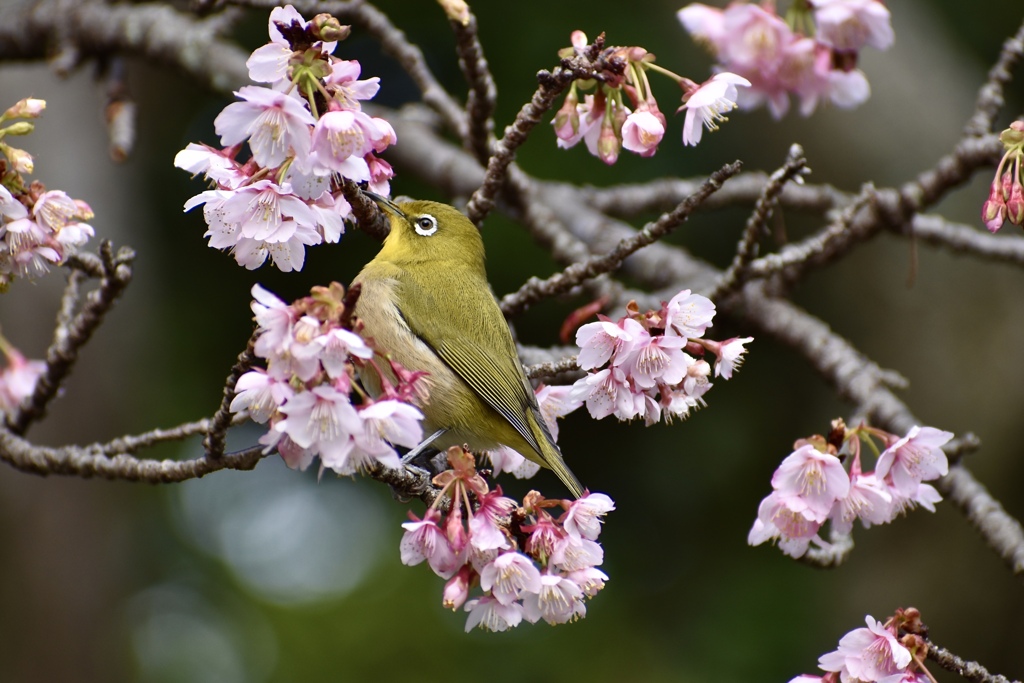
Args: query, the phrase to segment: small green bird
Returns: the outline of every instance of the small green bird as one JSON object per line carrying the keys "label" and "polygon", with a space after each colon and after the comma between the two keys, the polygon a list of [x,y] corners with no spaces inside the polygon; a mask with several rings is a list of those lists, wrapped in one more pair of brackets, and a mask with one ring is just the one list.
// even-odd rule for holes
{"label": "small green bird", "polygon": [[491,450],[505,444],[528,459],[553,470],[574,496],[580,497],[584,489],[566,465],[540,413],[536,397],[521,365],[512,336],[486,278],[484,246],[478,228],[456,208],[435,202],[414,201],[395,204],[382,197],[367,193],[389,215],[391,230],[377,256],[365,266],[353,282],[362,288],[354,312],[364,325],[363,332],[404,368],[429,372],[425,379],[429,393],[420,407],[425,416],[424,429],[429,435],[420,447],[432,444],[440,449],[465,444],[473,451]]}

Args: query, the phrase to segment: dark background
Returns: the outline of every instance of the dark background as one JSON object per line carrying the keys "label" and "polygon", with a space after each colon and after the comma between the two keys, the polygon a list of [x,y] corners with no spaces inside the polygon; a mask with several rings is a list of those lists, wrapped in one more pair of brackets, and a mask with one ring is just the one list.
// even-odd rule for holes
{"label": "dark background", "polygon": [[[741,373],[708,394],[709,407],[671,428],[594,422],[582,411],[564,420],[560,440],[570,465],[591,489],[609,493],[618,505],[602,535],[610,581],[579,623],[556,627],[524,624],[510,634],[462,633],[466,617],[440,608],[442,583],[426,567],[402,567],[397,550],[406,511],[379,483],[288,471],[273,457],[251,472],[222,472],[180,485],[156,486],[28,475],[0,467],[0,680],[212,682],[395,680],[785,681],[807,671],[868,613],[882,619],[900,605],[919,607],[935,641],[1012,678],[1024,676],[1024,600],[1020,584],[948,503],[870,531],[855,530],[856,550],[844,567],[826,572],[798,565],[772,547],[749,548],[745,538],[772,473],[796,438],[819,432],[848,409],[795,353],[759,336]],[[46,98],[49,108],[24,146],[36,155],[36,177],[93,205],[97,235],[138,249],[136,280],[86,351],[49,419],[29,432],[40,444],[85,443],[211,415],[225,375],[250,333],[249,288],[258,281],[288,300],[332,279],[347,282],[377,248],[361,233],[310,251],[302,273],[248,272],[204,244],[201,215],[180,208],[202,185],[171,166],[174,154],[189,141],[215,142],[211,121],[229,100],[203,92],[176,74],[130,61],[130,83],[139,107],[139,144],[130,160],[119,167],[108,160],[100,110],[102,97],[86,69],[61,82],[40,64],[0,68],[2,107],[28,95]],[[804,145],[816,181],[854,192],[869,179],[879,186],[898,185],[932,164],[956,142],[986,71],[1021,18],[1019,2],[948,2],[893,2],[896,44],[888,53],[865,52],[861,63],[874,89],[869,103],[854,112],[825,107],[806,120],[793,113],[778,124],[764,111],[738,112],[695,150],[681,146],[681,118],[671,118],[666,139],[652,160],[625,156],[610,169],[579,148],[560,152],[547,125],[537,130],[518,157],[530,174],[596,184],[702,175],[737,157],[750,169],[774,169],[793,141]],[[876,361],[911,380],[902,396],[925,424],[980,435],[984,447],[966,461],[980,479],[1017,517],[1024,516],[1017,422],[1024,393],[1022,273],[1008,266],[967,259],[918,244],[916,281],[908,286],[914,256],[909,242],[883,235],[827,269],[812,272],[793,297]],[[509,122],[575,28],[652,50],[662,65],[701,81],[712,63],[677,25],[675,3],[556,3],[529,1],[475,6],[499,93],[498,130]],[[56,273],[35,283],[18,282],[0,300],[2,332],[31,358],[44,354],[63,279]],[[495,215],[485,227],[491,281],[500,295],[555,267],[518,226]],[[423,50],[445,84],[463,93],[448,26],[435,4],[391,1],[380,4]],[[719,266],[727,264],[746,214],[737,209],[700,215],[669,238]],[[335,54],[363,60],[365,76],[381,75],[380,103],[395,105],[416,97],[409,82],[365,37],[355,34]],[[580,300],[542,305],[516,321],[525,342],[551,344],[564,314]],[[976,225],[990,178],[981,176],[938,207],[950,219]],[[785,211],[781,221],[792,240],[820,226],[819,219]],[[238,38],[251,49],[265,41],[265,12],[239,28]],[[434,190],[400,174],[394,192],[444,200]],[[196,457],[197,441],[147,452],[158,459]],[[664,112],[676,107],[676,85],[651,76]],[[720,317],[711,332],[719,340],[751,332]],[[1010,113],[1021,111],[1020,77],[1008,92]],[[253,444],[260,431],[237,431],[232,448]],[[558,483],[546,472],[531,484],[553,494]],[[529,486],[506,479],[506,490],[521,496]]]}

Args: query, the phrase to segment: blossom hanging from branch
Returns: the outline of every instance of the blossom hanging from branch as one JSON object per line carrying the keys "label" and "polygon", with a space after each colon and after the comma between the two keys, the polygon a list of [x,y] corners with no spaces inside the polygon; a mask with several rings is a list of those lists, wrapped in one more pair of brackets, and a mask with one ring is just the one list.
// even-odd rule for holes
{"label": "blossom hanging from branch", "polygon": [[[492,491],[477,471],[473,455],[457,446],[447,450],[447,458],[452,467],[433,479],[442,492],[421,520],[410,513],[401,544],[401,561],[408,566],[426,562],[437,575],[448,580],[443,591],[443,606],[455,610],[463,606],[469,614],[465,630],[476,628],[499,632],[517,626],[524,619],[532,623],[542,620],[554,625],[573,621],[586,615],[586,600],[597,594],[609,578],[597,568],[603,561],[603,551],[597,541],[604,515],[616,508],[607,494],[589,493],[574,501],[546,499],[535,490],[527,494],[522,505],[502,495],[500,487]],[[470,599],[471,590],[478,585],[483,595]],[[451,504],[447,512],[440,506],[446,495]]]}
{"label": "blossom hanging from branch", "polygon": [[[87,203],[72,198],[61,190],[49,190],[38,180],[30,182],[23,176],[34,172],[34,159],[29,153],[10,144],[9,137],[28,135],[34,131],[34,124],[27,120],[15,121],[11,120],[39,118],[47,104],[41,99],[26,98],[16,103],[0,115],[0,132],[0,178],[0,292],[6,291],[16,277],[35,277],[48,272],[50,265],[61,265],[94,235],[94,229],[85,222],[95,216]],[[11,357],[12,367],[19,364],[15,358]]]}
{"label": "blossom hanging from branch", "polygon": [[[368,184],[371,190],[387,195],[392,171],[388,163],[376,156],[397,140],[394,130],[385,120],[365,114],[359,103],[377,94],[379,78],[360,80],[360,63],[332,56],[338,41],[348,37],[350,28],[324,13],[307,22],[290,5],[272,10],[269,23],[270,42],[254,51],[247,63],[250,79],[268,86],[244,86],[234,94],[241,100],[228,105],[214,121],[223,149],[191,143],[175,157],[175,165],[194,174],[202,173],[217,186],[186,201],[186,211],[203,204],[210,247],[232,251],[238,264],[254,270],[269,258],[282,272],[302,269],[306,246],[338,242],[352,213],[340,189],[344,179]],[[253,155],[244,163],[236,158],[246,141]]]}
{"label": "blossom hanging from branch", "polygon": [[641,314],[633,301],[627,308],[627,314],[615,322],[601,315],[601,321],[582,326],[577,332],[576,341],[581,350],[576,363],[589,374],[576,382],[568,398],[585,403],[592,417],[598,420],[613,414],[620,420],[644,419],[647,424],[687,417],[691,410],[705,406],[704,395],[713,385],[709,380],[713,368],[703,357],[708,351],[717,358],[713,374],[729,379],[742,362],[746,344],[752,341],[751,337],[731,339],[721,342],[703,338],[715,314],[715,305],[706,297],[683,290],[657,310]]}
{"label": "blossom hanging from branch", "polygon": [[[552,122],[560,148],[571,148],[583,139],[589,152],[609,165],[614,164],[623,148],[644,157],[653,156],[665,134],[666,118],[659,108],[647,75],[649,71],[669,77],[683,89],[682,105],[678,111],[687,110],[683,139],[685,145],[697,145],[704,126],[711,130],[717,129],[717,122],[725,120],[725,114],[735,107],[738,86],[745,87],[751,85],[746,79],[735,74],[721,73],[701,85],[655,64],[655,56],[642,47],[607,47],[603,52],[606,63],[625,64],[623,72],[605,70],[595,78],[573,81],[563,104]],[[581,31],[574,31],[571,37],[572,47],[564,49],[559,53],[564,59],[588,49],[587,36]]]}
{"label": "blossom hanging from branch", "polygon": [[[240,377],[235,388],[237,394],[230,406],[233,413],[245,410],[255,422],[269,423],[270,429],[260,440],[269,452],[275,448],[291,468],[306,469],[318,455],[323,467],[347,476],[378,463],[393,468],[401,465],[393,445],[412,447],[422,440],[422,413],[411,404],[418,390],[421,373],[411,373],[390,362],[391,373],[399,379],[396,385],[389,382],[376,363],[390,363],[385,358],[374,358],[374,349],[349,328],[352,302],[337,282],[328,287],[315,287],[311,295],[288,305],[256,284],[253,288],[253,308],[258,326],[254,355],[266,359],[267,367],[249,371]],[[382,393],[373,399],[355,379],[358,371],[379,374]],[[357,396],[359,402],[353,405],[352,396]]]}
{"label": "blossom hanging from branch", "polygon": [[869,46],[884,51],[892,45],[894,38],[888,8],[877,0],[794,0],[784,19],[775,13],[774,3],[757,4],[742,2],[731,3],[724,10],[695,2],[679,10],[678,17],[684,28],[699,42],[705,45],[721,63],[717,70],[737,73],[749,81],[750,88],[739,92],[739,106],[752,108],[765,104],[777,120],[788,112],[791,94],[799,98],[801,115],[808,116],[823,99],[843,108],[859,107],[871,95],[866,75],[856,67],[860,50]]}
{"label": "blossom hanging from branch", "polygon": [[[864,425],[848,430],[841,420],[836,420],[828,438],[817,436],[797,441],[794,452],[785,458],[772,477],[773,492],[761,502],[755,522],[749,533],[748,542],[753,545],[777,539],[782,552],[793,557],[803,557],[812,542],[821,548],[829,546],[818,534],[825,522],[830,521],[833,535],[849,536],[854,521],[859,519],[865,528],[890,522],[903,512],[919,506],[934,512],[934,505],[943,499],[937,490],[924,482],[936,479],[948,473],[948,460],[941,448],[953,437],[953,433],[929,427],[915,426],[903,437]],[[876,448],[871,438],[880,439],[885,448],[877,457],[874,471],[865,471],[862,461],[862,440]],[[843,444],[848,444],[847,470],[838,454]]]}

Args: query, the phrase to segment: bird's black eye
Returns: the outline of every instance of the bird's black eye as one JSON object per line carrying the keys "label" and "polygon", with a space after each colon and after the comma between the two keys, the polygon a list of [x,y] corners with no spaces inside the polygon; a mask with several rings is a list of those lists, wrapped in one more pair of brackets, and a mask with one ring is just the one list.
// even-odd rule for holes
{"label": "bird's black eye", "polygon": [[424,236],[431,236],[437,231],[438,227],[437,221],[434,216],[428,214],[424,214],[416,217],[414,224],[414,228],[417,234]]}

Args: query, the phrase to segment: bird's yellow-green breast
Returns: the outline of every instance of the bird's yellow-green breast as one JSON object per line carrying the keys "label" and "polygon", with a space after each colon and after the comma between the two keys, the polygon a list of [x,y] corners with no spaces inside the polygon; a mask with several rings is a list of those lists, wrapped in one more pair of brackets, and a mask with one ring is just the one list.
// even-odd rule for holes
{"label": "bird's yellow-green breast", "polygon": [[446,430],[434,443],[438,448],[466,444],[473,450],[489,450],[505,444],[539,464],[553,469],[575,496],[582,495],[582,486],[565,465],[538,410],[536,398],[522,368],[511,333],[487,281],[484,265],[484,248],[478,229],[458,209],[436,202],[416,201],[397,204],[374,198],[390,215],[391,229],[379,253],[354,280],[362,287],[355,312],[364,327],[362,332],[406,369],[427,371],[425,385],[428,395],[421,397],[425,434]]}

